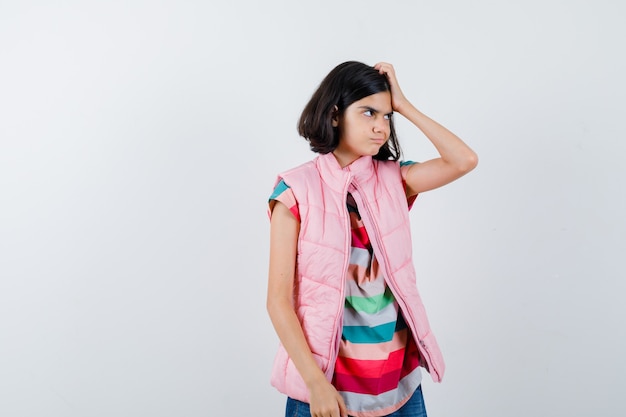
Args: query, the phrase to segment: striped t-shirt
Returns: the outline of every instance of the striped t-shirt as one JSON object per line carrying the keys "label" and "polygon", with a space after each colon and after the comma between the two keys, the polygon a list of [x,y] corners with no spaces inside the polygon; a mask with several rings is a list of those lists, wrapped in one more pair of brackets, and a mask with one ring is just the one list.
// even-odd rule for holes
{"label": "striped t-shirt", "polygon": [[[347,196],[347,208],[350,218],[352,239],[350,259],[345,289],[344,319],[340,346],[332,383],[342,396],[352,417],[374,417],[387,415],[399,409],[410,397],[421,382],[419,352],[390,288],[386,284],[383,272],[380,268],[353,197],[349,192]],[[300,220],[297,202],[292,191],[284,181],[280,181],[270,198],[270,202],[279,201],[287,206],[296,219]],[[404,179],[409,163],[402,163],[401,171]],[[408,200],[409,208],[415,200],[414,196]]]}

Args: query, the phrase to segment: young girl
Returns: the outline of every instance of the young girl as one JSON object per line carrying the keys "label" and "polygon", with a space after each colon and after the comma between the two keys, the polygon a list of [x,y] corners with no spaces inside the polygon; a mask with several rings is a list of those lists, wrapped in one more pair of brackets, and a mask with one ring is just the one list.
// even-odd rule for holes
{"label": "young girl", "polygon": [[[426,368],[435,382],[440,382],[444,371],[443,359],[429,325],[415,282],[408,212],[417,194],[445,185],[472,170],[477,164],[477,155],[454,134],[416,109],[401,92],[392,64],[378,63],[373,67],[357,62],[345,62],[332,70],[322,82],[301,114],[298,130],[318,155],[314,160],[280,174],[269,203],[271,220],[270,255],[267,306],[270,317],[281,342],[274,364],[272,384],[288,396],[286,415],[324,417],[426,416],[420,385],[421,379],[420,367]],[[422,163],[398,162],[401,151],[394,129],[394,113],[401,114],[421,130],[437,149],[439,157]]]}

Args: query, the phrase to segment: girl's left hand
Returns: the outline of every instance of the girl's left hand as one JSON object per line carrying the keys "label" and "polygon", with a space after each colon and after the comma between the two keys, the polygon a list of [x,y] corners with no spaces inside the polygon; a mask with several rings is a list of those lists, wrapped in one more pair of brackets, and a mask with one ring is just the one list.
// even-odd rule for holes
{"label": "girl's left hand", "polygon": [[398,81],[393,67],[390,63],[380,62],[374,65],[374,69],[378,70],[380,74],[385,74],[389,82],[391,89],[391,102],[393,110],[398,112],[402,115],[402,110],[408,101],[400,89]]}

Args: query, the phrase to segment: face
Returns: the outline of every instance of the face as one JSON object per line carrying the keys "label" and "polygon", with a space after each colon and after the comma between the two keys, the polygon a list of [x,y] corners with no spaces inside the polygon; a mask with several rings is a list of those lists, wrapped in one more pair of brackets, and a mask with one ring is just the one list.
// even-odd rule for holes
{"label": "face", "polygon": [[333,152],[342,167],[348,165],[360,157],[366,155],[375,156],[390,136],[390,122],[392,113],[391,96],[387,90],[366,97],[353,103],[345,109],[344,113],[333,120],[333,126],[339,127],[339,144]]}

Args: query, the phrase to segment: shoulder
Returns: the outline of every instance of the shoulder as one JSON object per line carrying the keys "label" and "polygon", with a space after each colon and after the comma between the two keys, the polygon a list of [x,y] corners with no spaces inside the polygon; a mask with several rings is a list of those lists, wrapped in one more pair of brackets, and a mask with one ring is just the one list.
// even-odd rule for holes
{"label": "shoulder", "polygon": [[396,161],[392,160],[373,160],[373,163],[378,167],[384,167],[388,169],[398,170],[399,169],[404,169],[409,167],[417,163],[417,162],[410,160],[400,160]]}
{"label": "shoulder", "polygon": [[373,161],[375,169],[380,175],[382,174],[395,177],[404,177],[403,169],[404,170],[403,166],[404,162],[399,161],[387,160],[375,160]]}
{"label": "shoulder", "polygon": [[300,221],[300,217],[298,205],[298,202],[291,188],[285,181],[281,179],[274,188],[273,192],[268,200],[268,214],[271,219],[276,203],[279,202],[284,204],[298,221]]}
{"label": "shoulder", "polygon": [[418,163],[410,160],[405,160],[407,161],[403,161],[399,162],[399,165],[401,173],[403,180],[406,180],[406,177],[407,173],[411,167],[412,166]]}
{"label": "shoulder", "polygon": [[300,182],[306,181],[311,178],[317,175],[318,171],[316,162],[317,158],[308,161],[278,174],[276,184],[278,184],[281,180],[286,182],[290,186],[295,186],[297,187]]}
{"label": "shoulder", "polygon": [[279,178],[270,197],[269,196],[269,200],[274,200],[284,193],[289,191],[291,187],[281,178]]}

